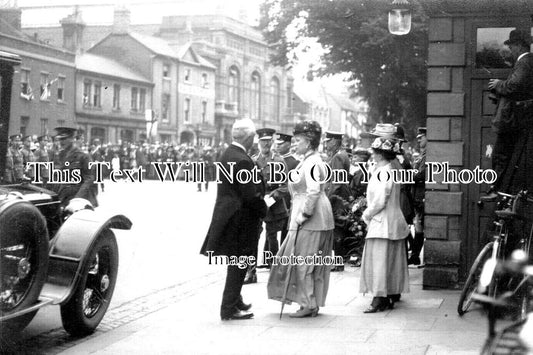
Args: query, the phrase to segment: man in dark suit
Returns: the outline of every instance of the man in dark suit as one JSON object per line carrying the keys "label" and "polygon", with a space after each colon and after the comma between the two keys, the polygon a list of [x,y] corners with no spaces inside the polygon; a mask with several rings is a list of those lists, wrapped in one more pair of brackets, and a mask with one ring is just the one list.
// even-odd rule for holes
{"label": "man in dark suit", "polygon": [[[293,135],[288,134],[278,133],[278,140],[276,140],[276,148],[278,152],[284,160],[286,167],[285,174],[296,168],[301,161],[297,160],[291,152],[291,144]],[[285,203],[287,210],[290,210],[291,204],[291,198],[290,194],[288,190],[287,184],[283,184],[285,186],[278,191],[283,194]],[[280,240],[280,245],[283,243],[288,233],[288,222],[289,218],[285,218],[285,223],[282,230]]]}
{"label": "man in dark suit", "polygon": [[[230,172],[230,164],[235,163],[233,170],[233,183],[221,174],[221,183],[218,187],[216,200],[211,223],[201,251],[206,256],[210,251],[214,255],[237,256],[255,256],[257,252],[258,237],[262,219],[266,214],[266,205],[264,201],[264,186],[260,183],[256,183],[252,180],[247,183],[239,182],[236,178],[241,170],[253,171],[255,165],[253,160],[246,154],[253,144],[255,133],[255,127],[251,119],[242,119],[235,122],[232,129],[233,142],[225,151],[220,158],[220,162],[226,170]],[[251,305],[243,303],[241,292],[246,272],[246,267],[240,268],[236,265],[228,265],[225,287],[223,293],[220,315],[222,320],[239,319],[248,319],[253,317],[253,313],[249,312]]]}
{"label": "man in dark suit", "polygon": [[515,60],[514,66],[506,80],[490,79],[488,88],[498,97],[498,105],[492,126],[497,130],[497,137],[493,153],[493,168],[499,176],[493,190],[515,193],[522,189],[533,191],[533,56],[530,52],[530,47],[532,40],[530,32],[521,30],[513,30],[504,44],[508,46]]}

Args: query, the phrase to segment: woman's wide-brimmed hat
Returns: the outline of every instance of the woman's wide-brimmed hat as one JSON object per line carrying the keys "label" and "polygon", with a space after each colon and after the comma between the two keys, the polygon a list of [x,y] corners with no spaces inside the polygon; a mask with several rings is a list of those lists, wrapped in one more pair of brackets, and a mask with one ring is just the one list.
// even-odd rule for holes
{"label": "woman's wide-brimmed hat", "polygon": [[400,154],[401,152],[401,145],[399,140],[394,138],[376,137],[372,144],[371,143],[371,148],[375,150],[394,153],[396,154]]}
{"label": "woman's wide-brimmed hat", "polygon": [[405,134],[403,128],[398,124],[386,124],[378,123],[374,129],[369,132],[365,132],[361,133],[361,137],[366,138],[373,138],[377,137],[390,138],[396,139],[401,141],[405,141]]}

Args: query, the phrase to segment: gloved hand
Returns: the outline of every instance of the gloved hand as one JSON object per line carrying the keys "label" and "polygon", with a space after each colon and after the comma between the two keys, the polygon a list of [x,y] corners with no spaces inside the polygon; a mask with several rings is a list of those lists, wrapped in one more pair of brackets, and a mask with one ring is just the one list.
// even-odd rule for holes
{"label": "gloved hand", "polygon": [[308,220],[308,217],[304,216],[303,213],[299,213],[297,216],[295,222],[296,220],[297,225],[301,225],[300,226]]}

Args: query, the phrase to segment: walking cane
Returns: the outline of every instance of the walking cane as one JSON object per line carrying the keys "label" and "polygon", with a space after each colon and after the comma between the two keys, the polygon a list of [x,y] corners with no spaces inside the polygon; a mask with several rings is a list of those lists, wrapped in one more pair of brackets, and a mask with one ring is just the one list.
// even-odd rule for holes
{"label": "walking cane", "polygon": [[[288,277],[282,300],[280,315],[280,320],[282,319],[283,309],[284,309],[285,301],[289,286],[290,286],[291,275],[292,267],[292,266],[289,262],[288,268],[289,266],[288,273]],[[294,241],[293,253],[295,252],[297,239],[299,231],[300,231],[301,225],[298,225]]]}

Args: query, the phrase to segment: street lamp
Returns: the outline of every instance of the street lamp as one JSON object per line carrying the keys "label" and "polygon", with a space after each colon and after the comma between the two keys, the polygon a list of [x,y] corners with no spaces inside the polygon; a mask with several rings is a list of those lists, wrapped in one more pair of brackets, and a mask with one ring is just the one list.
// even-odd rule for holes
{"label": "street lamp", "polygon": [[404,35],[410,32],[411,26],[411,7],[407,0],[393,0],[391,7],[388,14],[388,28],[390,33],[394,35]]}

